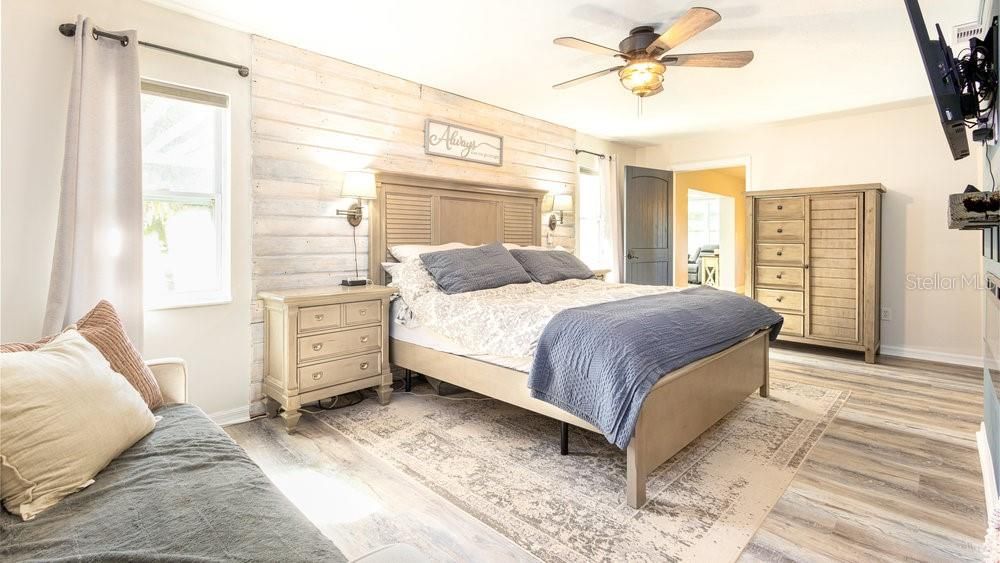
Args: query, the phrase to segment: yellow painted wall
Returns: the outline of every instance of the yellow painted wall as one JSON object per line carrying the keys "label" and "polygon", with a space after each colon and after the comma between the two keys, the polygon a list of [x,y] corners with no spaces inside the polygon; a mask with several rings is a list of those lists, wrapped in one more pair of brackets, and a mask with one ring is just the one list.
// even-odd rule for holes
{"label": "yellow painted wall", "polygon": [[737,290],[742,291],[745,278],[746,233],[745,192],[745,167],[737,167],[706,170],[676,172],[674,178],[674,261],[675,265],[674,284],[680,286],[687,286],[687,250],[688,191],[692,189],[732,197],[734,201],[735,211],[735,277]]}

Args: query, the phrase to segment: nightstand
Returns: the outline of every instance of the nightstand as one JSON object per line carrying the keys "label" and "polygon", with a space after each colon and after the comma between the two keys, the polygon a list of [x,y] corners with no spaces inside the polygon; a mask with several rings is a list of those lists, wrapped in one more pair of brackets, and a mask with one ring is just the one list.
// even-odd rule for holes
{"label": "nightstand", "polygon": [[277,416],[279,406],[288,432],[293,431],[301,415],[298,411],[302,404],[332,397],[353,391],[374,387],[382,404],[388,404],[392,389],[392,378],[388,360],[388,322],[389,300],[394,290],[383,286],[369,285],[352,287],[340,286],[318,289],[260,292],[265,308],[265,323],[264,389],[267,413],[271,417]]}
{"label": "nightstand", "polygon": [[594,274],[594,279],[597,279],[601,281],[606,281],[606,277],[610,270],[611,269],[597,269],[593,270]]}

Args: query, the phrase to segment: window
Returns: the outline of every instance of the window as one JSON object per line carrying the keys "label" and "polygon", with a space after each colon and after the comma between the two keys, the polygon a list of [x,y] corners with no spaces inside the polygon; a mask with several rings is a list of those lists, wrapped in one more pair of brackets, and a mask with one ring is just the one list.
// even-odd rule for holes
{"label": "window", "polygon": [[700,246],[720,243],[720,205],[721,201],[719,197],[690,190],[688,206],[688,255],[694,258]]}
{"label": "window", "polygon": [[610,243],[604,235],[604,229],[603,197],[601,186],[600,176],[586,169],[581,169],[579,177],[579,219],[579,256],[582,261],[593,269],[609,267],[612,261]]}
{"label": "window", "polygon": [[146,309],[191,306],[231,301],[228,218],[229,166],[229,117],[228,96],[143,80],[141,99],[142,145],[144,298]]}

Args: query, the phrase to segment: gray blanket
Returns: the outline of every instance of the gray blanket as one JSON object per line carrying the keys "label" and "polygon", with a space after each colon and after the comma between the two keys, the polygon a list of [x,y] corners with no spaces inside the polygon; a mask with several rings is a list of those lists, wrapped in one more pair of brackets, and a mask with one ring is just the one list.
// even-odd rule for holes
{"label": "gray blanket", "polygon": [[769,308],[744,296],[707,287],[697,287],[680,291],[568,309],[556,314],[545,328],[539,342],[528,382],[532,396],[557,406],[587,421],[602,431],[610,442],[624,449],[632,437],[642,403],[652,386],[667,373],[732,346],[757,331],[770,328],[772,341],[780,330],[783,318]]}
{"label": "gray blanket", "polygon": [[339,562],[346,560],[342,553],[282,495],[240,447],[193,405],[166,405],[154,413],[162,417],[153,432],[132,446],[98,475],[93,485],[68,497],[27,523],[8,513],[0,514],[0,561],[308,561]]}

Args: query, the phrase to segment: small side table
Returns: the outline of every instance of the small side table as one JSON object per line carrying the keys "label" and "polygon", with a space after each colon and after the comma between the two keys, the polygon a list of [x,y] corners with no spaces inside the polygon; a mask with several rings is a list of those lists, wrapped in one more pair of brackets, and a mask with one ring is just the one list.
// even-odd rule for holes
{"label": "small side table", "polygon": [[340,286],[318,289],[260,292],[259,297],[265,304],[265,326],[264,389],[267,413],[271,417],[278,416],[279,406],[288,432],[293,431],[301,415],[298,411],[302,404],[332,397],[353,391],[374,387],[382,404],[388,404],[392,389],[392,378],[388,358],[388,323],[389,299],[395,290],[378,285],[352,287]]}

